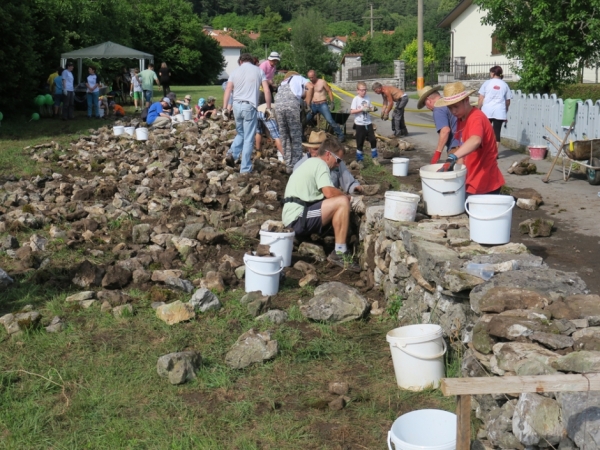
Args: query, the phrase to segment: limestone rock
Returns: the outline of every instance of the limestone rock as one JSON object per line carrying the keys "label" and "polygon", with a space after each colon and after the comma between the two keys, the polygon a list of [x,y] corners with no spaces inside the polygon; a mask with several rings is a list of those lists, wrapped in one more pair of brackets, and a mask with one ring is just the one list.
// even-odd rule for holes
{"label": "limestone rock", "polygon": [[594,372],[600,372],[600,351],[579,351],[577,352],[573,352],[559,358],[552,363],[552,367],[560,371],[565,372],[585,373]]}
{"label": "limestone rock", "polygon": [[5,289],[7,286],[11,285],[14,281],[5,271],[0,268],[0,291]]}
{"label": "limestone rock", "polygon": [[180,235],[181,238],[184,238],[196,240],[198,234],[202,228],[204,228],[205,224],[204,222],[200,223],[196,222],[197,223],[191,223],[186,225]]}
{"label": "limestone rock", "polygon": [[264,222],[263,223],[260,228],[263,231],[272,232],[276,232],[278,233],[283,232],[286,228],[283,222],[275,220],[268,220]]}
{"label": "limestone rock", "polygon": [[105,302],[109,303],[111,307],[115,307],[129,303],[133,299],[128,295],[121,291],[113,290],[106,290],[104,291],[99,291],[96,295],[99,301]]}
{"label": "limestone rock", "polygon": [[420,240],[416,240],[411,243],[410,250],[405,241],[404,242],[405,246],[413,256],[417,258],[420,271],[423,277],[428,281],[434,281],[438,284],[443,284],[444,280],[443,278],[446,267],[450,264],[459,262],[459,256],[457,252],[448,248],[443,245],[432,242]]}
{"label": "limestone rock", "polygon": [[557,373],[557,371],[550,366],[539,361],[535,360],[523,360],[515,364],[514,367],[516,375],[521,376],[549,375]]}
{"label": "limestone rock", "polygon": [[132,273],[128,270],[118,265],[114,265],[109,267],[105,275],[102,280],[102,287],[106,289],[120,289],[126,286],[131,281],[132,277]]}
{"label": "limestone rock", "polygon": [[539,361],[545,364],[550,364],[558,359],[560,355],[550,351],[536,344],[530,343],[511,342],[507,343],[498,343],[493,346],[493,351],[499,369],[506,371],[514,372],[516,363],[525,360],[534,360]]}
{"label": "limestone rock", "polygon": [[182,274],[182,270],[154,270],[152,273],[151,280],[157,282],[162,282],[164,283],[168,278],[177,277],[175,278],[180,278]]}
{"label": "limestone rock", "polygon": [[540,321],[528,320],[515,317],[497,315],[492,318],[488,325],[488,331],[490,335],[499,338],[503,338],[509,340],[514,340],[521,337],[526,337],[532,335],[536,331],[542,330],[543,326]]}
{"label": "limestone rock", "polygon": [[470,290],[479,285],[484,283],[484,280],[476,276],[474,276],[464,271],[453,269],[448,269],[443,272],[442,287],[454,293],[458,293],[466,290]]}
{"label": "limestone rock", "polygon": [[551,235],[552,229],[554,225],[554,221],[545,219],[541,219],[528,219],[524,221],[519,224],[519,231],[523,234],[529,234],[529,236],[533,238],[538,237],[547,237]]}
{"label": "limestone rock", "polygon": [[50,324],[45,328],[48,333],[56,333],[62,331],[66,328],[66,325],[59,316],[55,316],[52,320]]}
{"label": "limestone rock", "polygon": [[3,324],[8,334],[17,334],[27,329],[35,328],[38,326],[42,316],[38,311],[25,311],[14,314],[7,314],[1,317],[0,318],[0,323]]}
{"label": "limestone rock", "polygon": [[169,277],[165,279],[164,284],[172,287],[176,289],[184,292],[190,294],[194,291],[194,286],[189,280],[185,280],[177,277]]}
{"label": "limestone rock", "polygon": [[558,403],[554,400],[535,393],[522,393],[515,408],[512,423],[512,430],[515,436],[519,439],[521,443],[527,446],[536,445],[541,441],[544,443],[558,444],[562,436],[563,426],[561,419],[560,408]]}
{"label": "limestone rock", "polygon": [[587,319],[590,325],[595,326],[600,324],[600,295],[573,295],[565,298],[565,303],[568,307],[576,312],[579,316],[573,318]]}
{"label": "limestone rock", "polygon": [[274,358],[278,353],[278,345],[277,341],[271,339],[270,332],[266,331],[257,334],[253,329],[251,329],[240,336],[224,358],[227,365],[235,369],[242,369],[254,363],[262,362]]}
{"label": "limestone rock", "polygon": [[321,246],[307,242],[302,242],[298,249],[298,254],[302,256],[309,256],[314,258],[315,260],[320,262],[325,261],[326,257],[325,251]]}
{"label": "limestone rock", "polygon": [[328,389],[330,393],[338,395],[347,395],[349,391],[349,384],[346,382],[330,382],[329,385]]}
{"label": "limestone rock", "polygon": [[274,324],[279,325],[287,321],[288,317],[287,312],[280,310],[274,309],[276,310],[270,310],[263,314],[255,318],[256,321],[269,321]]}
{"label": "limestone rock", "polygon": [[488,354],[492,353],[492,349],[496,341],[491,337],[487,330],[487,325],[483,322],[479,321],[473,328],[472,337],[472,343],[474,348],[479,352],[484,354]]}
{"label": "limestone rock", "polygon": [[511,195],[517,200],[521,199],[526,200],[533,200],[539,205],[543,203],[543,198],[541,194],[534,189],[530,188],[523,188],[525,189],[512,190]]}
{"label": "limestone rock", "polygon": [[189,304],[190,303],[196,312],[205,312],[211,310],[216,310],[221,309],[222,305],[219,299],[216,295],[206,288],[199,288],[194,294],[190,300]]}
{"label": "limestone rock", "polygon": [[477,313],[481,312],[480,304],[483,297],[490,289],[498,287],[527,289],[536,292],[542,296],[553,300],[560,296],[566,296],[576,294],[582,294],[586,289],[585,282],[576,274],[550,269],[540,269],[534,269],[520,270],[502,273],[497,274],[485,283],[475,287],[470,294],[470,302],[472,310]]}
{"label": "limestone rock", "polygon": [[125,317],[133,315],[133,306],[130,304],[124,304],[114,307],[112,310],[113,315],[116,319],[117,318]]}
{"label": "limestone rock", "polygon": [[517,207],[521,208],[519,209],[534,211],[538,209],[539,205],[537,201],[533,199],[518,199],[516,202]]}
{"label": "limestone rock", "polygon": [[78,302],[86,300],[93,299],[95,295],[95,291],[83,291],[76,294],[66,297],[65,301],[68,302]]}
{"label": "limestone rock", "polygon": [[132,229],[132,242],[138,244],[146,244],[150,242],[150,236],[151,228],[150,224],[137,224]]}
{"label": "limestone rock", "polygon": [[357,319],[363,317],[368,307],[368,302],[356,289],[345,285],[339,282],[330,282],[322,285],[315,289],[314,296],[307,304],[300,307],[302,314],[306,317],[312,320],[337,323],[345,322]]}
{"label": "limestone rock", "polygon": [[543,308],[549,304],[550,300],[544,297],[537,292],[519,288],[501,287],[490,288],[479,301],[479,310],[482,312],[487,312],[500,313],[506,310],[517,309],[524,309]]}
{"label": "limestone rock", "polygon": [[319,282],[319,278],[317,274],[315,273],[309,273],[300,279],[298,283],[300,288],[307,286],[317,286]]}
{"label": "limestone rock", "polygon": [[539,343],[551,349],[555,350],[567,348],[571,347],[575,344],[573,338],[559,334],[542,332],[537,331],[532,334],[529,337],[531,340]]}
{"label": "limestone rock", "polygon": [[187,351],[183,352],[171,353],[160,357],[157,362],[157,372],[160,377],[167,378],[171,384],[178,385],[192,380],[196,378],[196,373],[202,364],[202,358],[200,353],[196,351]]}
{"label": "limestone rock", "polygon": [[218,292],[223,292],[225,289],[224,281],[220,273],[214,271],[210,271],[206,273],[205,277],[201,279],[200,283],[200,287],[202,287],[210,290],[214,290]]}
{"label": "limestone rock", "polygon": [[195,318],[195,312],[192,305],[191,305],[178,300],[172,303],[163,305],[156,309],[156,313],[157,317],[169,325],[172,325],[181,322],[190,320]]}
{"label": "limestone rock", "polygon": [[100,286],[105,272],[103,268],[94,264],[87,260],[82,261],[75,270],[73,280],[72,278],[72,283],[83,288],[87,288],[93,286]]}
{"label": "limestone rock", "polygon": [[600,442],[600,414],[597,407],[600,403],[600,392],[596,391],[589,392],[567,392],[557,393],[557,400],[561,408],[563,424],[565,424],[568,437],[581,449],[597,449]]}

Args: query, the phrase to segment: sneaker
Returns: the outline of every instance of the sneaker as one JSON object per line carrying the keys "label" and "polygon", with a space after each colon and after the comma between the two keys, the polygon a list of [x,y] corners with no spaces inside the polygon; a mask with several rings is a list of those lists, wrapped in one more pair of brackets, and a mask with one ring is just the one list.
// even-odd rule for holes
{"label": "sneaker", "polygon": [[233,156],[231,155],[233,154],[227,154],[225,160],[226,165],[230,167],[234,167],[235,165],[235,161]]}
{"label": "sneaker", "polygon": [[378,157],[378,153],[377,150],[372,150],[371,152],[371,156],[372,158],[376,158]]}
{"label": "sneaker", "polygon": [[283,163],[284,161],[285,163],[283,155],[280,155],[282,154],[278,152],[277,155],[278,161]]}
{"label": "sneaker", "polygon": [[364,158],[363,153],[358,151],[357,150],[356,157],[356,161],[359,162],[363,162]]}
{"label": "sneaker", "polygon": [[361,272],[360,266],[355,262],[352,256],[349,252],[344,253],[340,252],[336,252],[335,249],[327,258],[328,261],[346,270],[357,273]]}

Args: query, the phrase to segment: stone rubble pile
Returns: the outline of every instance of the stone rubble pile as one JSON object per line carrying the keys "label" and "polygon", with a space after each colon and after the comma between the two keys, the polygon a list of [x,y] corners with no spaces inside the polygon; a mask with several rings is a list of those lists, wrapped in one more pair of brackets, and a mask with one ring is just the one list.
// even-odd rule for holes
{"label": "stone rubble pile", "polygon": [[[428,323],[439,324],[454,350],[462,355],[461,370],[464,377],[534,375],[600,372],[600,296],[589,293],[584,282],[578,275],[549,268],[540,257],[531,255],[523,244],[510,244],[484,247],[469,240],[468,217],[462,216],[422,220],[418,222],[395,222],[383,218],[383,206],[368,207],[360,231],[360,239],[365,244],[361,259],[363,283],[382,289],[388,301],[402,297],[402,305],[398,314],[401,324]],[[535,394],[474,396],[475,415],[482,423],[472,448],[533,449],[554,447],[558,449],[596,448],[600,438],[600,423],[595,406],[600,398],[599,393]],[[493,266],[493,276],[487,281],[466,269],[470,263]],[[581,431],[586,422],[587,432]]]}

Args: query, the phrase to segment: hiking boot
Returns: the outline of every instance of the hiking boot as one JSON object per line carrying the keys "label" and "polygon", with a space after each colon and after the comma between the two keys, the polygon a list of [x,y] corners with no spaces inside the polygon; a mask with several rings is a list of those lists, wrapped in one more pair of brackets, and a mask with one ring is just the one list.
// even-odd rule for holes
{"label": "hiking boot", "polygon": [[235,162],[234,158],[232,154],[227,154],[225,160],[226,165],[230,167],[234,167],[235,166]]}
{"label": "hiking boot", "polygon": [[356,157],[356,161],[359,162],[363,162],[364,158],[363,153],[358,151],[357,150]]}
{"label": "hiking boot", "polygon": [[354,260],[352,256],[349,252],[341,253],[343,252],[337,252],[334,250],[327,258],[328,261],[346,270],[357,273],[361,273],[361,268]]}

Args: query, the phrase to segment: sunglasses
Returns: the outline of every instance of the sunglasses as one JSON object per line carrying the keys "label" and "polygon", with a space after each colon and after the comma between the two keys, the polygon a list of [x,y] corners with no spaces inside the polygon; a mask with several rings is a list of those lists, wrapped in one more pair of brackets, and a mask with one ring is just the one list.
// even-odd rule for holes
{"label": "sunglasses", "polygon": [[329,150],[328,153],[334,157],[337,164],[340,164],[343,160],[331,152]]}

